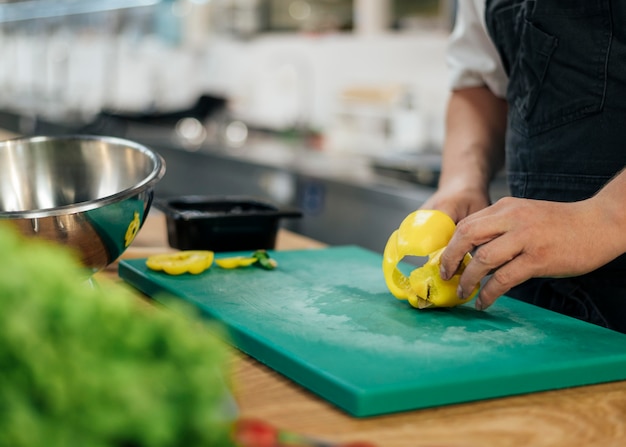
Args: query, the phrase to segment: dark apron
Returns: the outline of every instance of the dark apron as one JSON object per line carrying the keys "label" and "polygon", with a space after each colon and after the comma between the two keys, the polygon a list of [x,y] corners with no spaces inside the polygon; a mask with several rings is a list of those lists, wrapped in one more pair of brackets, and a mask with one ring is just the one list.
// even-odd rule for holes
{"label": "dark apron", "polygon": [[[498,50],[509,79],[507,98],[509,105],[508,128],[506,142],[507,175],[511,194],[517,197],[566,202],[583,200],[592,196],[626,166],[626,0],[486,0],[486,21],[489,32]],[[626,254],[588,275],[564,279],[533,279],[506,294],[558,312],[626,333]]]}

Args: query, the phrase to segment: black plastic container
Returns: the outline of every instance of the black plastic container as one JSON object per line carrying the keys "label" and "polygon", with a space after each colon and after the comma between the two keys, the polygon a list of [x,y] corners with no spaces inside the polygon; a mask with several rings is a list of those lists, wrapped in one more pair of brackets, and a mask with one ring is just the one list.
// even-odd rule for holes
{"label": "black plastic container", "polygon": [[166,214],[168,241],[171,247],[183,250],[211,250],[217,252],[264,249],[274,249],[281,218],[298,218],[302,216],[301,211],[293,208],[282,208],[270,203],[250,197],[234,196],[212,196],[190,195],[155,201],[155,206]]}

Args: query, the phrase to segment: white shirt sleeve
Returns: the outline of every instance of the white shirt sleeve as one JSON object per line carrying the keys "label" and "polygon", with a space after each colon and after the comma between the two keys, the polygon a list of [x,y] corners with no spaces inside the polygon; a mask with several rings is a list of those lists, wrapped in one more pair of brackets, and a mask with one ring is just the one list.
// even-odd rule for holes
{"label": "white shirt sleeve", "polygon": [[485,10],[485,0],[458,0],[457,14],[454,28],[450,36],[447,49],[446,60],[450,76],[450,87],[454,90],[458,89],[486,85],[497,97],[505,98],[508,80],[497,51],[487,32],[484,16]]}

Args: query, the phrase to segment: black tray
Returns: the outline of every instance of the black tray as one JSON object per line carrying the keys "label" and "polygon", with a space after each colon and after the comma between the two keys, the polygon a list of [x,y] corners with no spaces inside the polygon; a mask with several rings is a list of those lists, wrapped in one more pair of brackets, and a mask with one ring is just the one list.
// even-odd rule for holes
{"label": "black tray", "polygon": [[294,208],[280,207],[269,202],[246,196],[216,196],[190,195],[163,199],[155,199],[155,207],[164,212],[167,224],[168,242],[171,247],[183,250],[211,250],[216,252],[263,249],[274,249],[281,218],[302,218],[302,212]]}

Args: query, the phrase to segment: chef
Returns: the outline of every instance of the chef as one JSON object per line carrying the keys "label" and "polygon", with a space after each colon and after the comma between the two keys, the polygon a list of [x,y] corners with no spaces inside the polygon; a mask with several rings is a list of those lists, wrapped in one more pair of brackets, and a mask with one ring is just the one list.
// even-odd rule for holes
{"label": "chef", "polygon": [[[461,277],[458,296],[466,296],[479,281],[483,286],[475,301],[477,309],[485,309],[503,294],[622,332],[626,332],[626,143],[626,2],[619,0],[460,0],[448,52],[452,89],[447,110],[442,172],[437,190],[422,207],[443,210],[457,222],[457,229],[441,259],[440,270],[444,280],[453,274],[467,251],[474,255]],[[488,185],[500,168],[505,167],[511,195],[491,205]]]}

